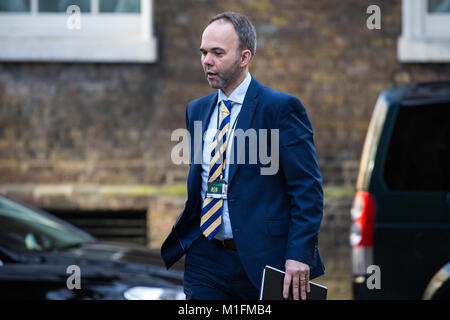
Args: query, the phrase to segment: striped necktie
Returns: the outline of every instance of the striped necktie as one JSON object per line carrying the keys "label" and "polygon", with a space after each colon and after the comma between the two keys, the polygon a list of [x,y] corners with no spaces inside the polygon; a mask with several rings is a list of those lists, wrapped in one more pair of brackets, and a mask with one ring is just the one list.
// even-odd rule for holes
{"label": "striped necktie", "polygon": [[[230,115],[232,102],[228,100],[222,100],[220,104],[221,108],[221,121],[218,132],[214,138],[211,147],[211,158],[210,162],[208,183],[214,182],[222,180],[225,166],[225,156],[227,145],[227,133],[230,123]],[[205,197],[203,204],[200,224],[200,228],[205,237],[210,240],[221,230],[222,224],[222,219],[223,203],[224,199],[218,198]]]}

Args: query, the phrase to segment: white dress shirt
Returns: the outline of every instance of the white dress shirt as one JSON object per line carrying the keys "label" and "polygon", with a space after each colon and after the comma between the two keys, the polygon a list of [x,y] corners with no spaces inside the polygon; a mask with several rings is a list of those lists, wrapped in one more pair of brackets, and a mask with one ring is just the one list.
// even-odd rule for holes
{"label": "white dress shirt", "polygon": [[[228,183],[229,156],[231,152],[234,131],[236,124],[244,99],[252,78],[249,72],[246,77],[236,89],[227,97],[221,89],[218,90],[218,102],[212,113],[205,135],[203,143],[202,156],[202,170],[201,174],[202,180],[202,187],[201,191],[202,199],[204,199],[206,194],[211,155],[211,145],[218,130],[217,120],[219,115],[219,126],[221,119],[219,111],[220,109],[220,102],[223,100],[230,100],[234,102],[231,109],[230,122],[229,129],[227,133],[227,139],[228,143],[226,151],[224,179]],[[228,203],[226,199],[224,199],[222,214],[222,228],[215,236],[215,238],[221,240],[234,238],[233,237],[228,208]]]}

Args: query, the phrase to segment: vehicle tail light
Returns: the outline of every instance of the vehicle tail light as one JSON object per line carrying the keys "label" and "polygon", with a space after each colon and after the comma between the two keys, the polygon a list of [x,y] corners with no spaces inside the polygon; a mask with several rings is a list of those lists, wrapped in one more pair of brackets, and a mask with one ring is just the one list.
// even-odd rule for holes
{"label": "vehicle tail light", "polygon": [[350,243],[352,247],[352,260],[353,274],[358,275],[365,274],[368,266],[372,264],[373,260],[373,249],[372,251],[373,243],[374,222],[375,212],[375,202],[372,196],[368,192],[362,191],[356,192],[351,210],[352,223],[350,233]]}
{"label": "vehicle tail light", "polygon": [[354,247],[369,247],[373,246],[374,215],[375,213],[375,204],[372,196],[367,192],[362,191],[358,191],[355,195],[351,211],[352,223],[350,238],[351,245]]}

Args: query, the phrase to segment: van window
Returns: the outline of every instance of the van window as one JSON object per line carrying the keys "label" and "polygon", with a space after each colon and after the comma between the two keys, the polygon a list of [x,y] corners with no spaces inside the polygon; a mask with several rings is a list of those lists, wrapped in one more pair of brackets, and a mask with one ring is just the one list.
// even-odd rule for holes
{"label": "van window", "polygon": [[388,187],[393,190],[450,190],[450,103],[433,105],[411,106],[404,106],[400,108],[389,147],[385,165],[384,178]]}
{"label": "van window", "polygon": [[359,173],[357,179],[357,189],[360,190],[366,189],[368,187],[372,173],[374,160],[376,155],[377,148],[386,118],[388,107],[383,94],[378,99],[373,112],[366,136],[362,153],[360,162],[360,166]]}

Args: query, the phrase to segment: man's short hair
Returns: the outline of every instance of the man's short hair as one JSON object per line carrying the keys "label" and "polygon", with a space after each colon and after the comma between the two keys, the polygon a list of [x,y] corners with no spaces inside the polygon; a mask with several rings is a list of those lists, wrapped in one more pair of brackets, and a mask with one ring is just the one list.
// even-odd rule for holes
{"label": "man's short hair", "polygon": [[248,17],[242,14],[233,12],[224,12],[215,16],[209,21],[208,25],[215,21],[223,19],[232,23],[237,34],[239,39],[239,51],[246,49],[250,50],[252,57],[255,55],[257,42],[256,37],[256,30]]}

